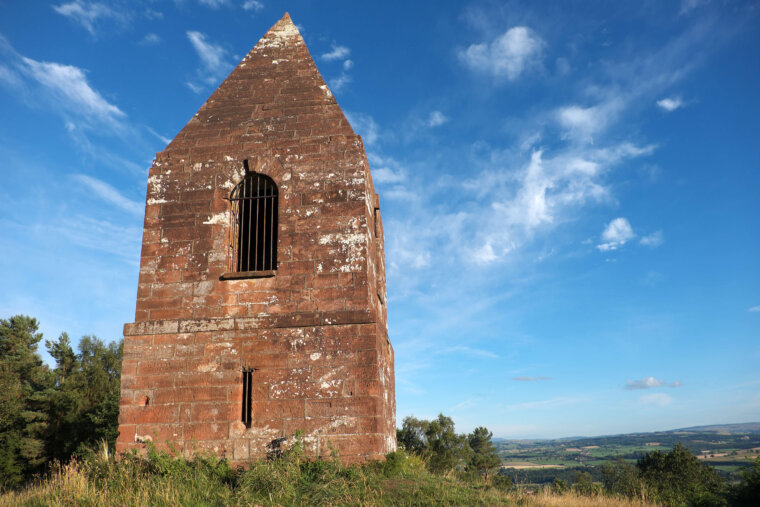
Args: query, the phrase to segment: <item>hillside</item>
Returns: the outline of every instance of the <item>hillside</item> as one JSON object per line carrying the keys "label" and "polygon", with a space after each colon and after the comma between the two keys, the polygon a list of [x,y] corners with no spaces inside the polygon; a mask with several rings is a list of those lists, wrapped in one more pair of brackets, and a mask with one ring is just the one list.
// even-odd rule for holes
{"label": "hillside", "polygon": [[557,478],[568,480],[578,471],[588,472],[598,480],[600,465],[620,457],[632,463],[648,452],[657,450],[666,451],[679,441],[703,461],[715,467],[726,479],[734,480],[738,470],[760,455],[760,422],[699,426],[656,432],[545,440],[495,440],[505,471],[515,482],[530,483],[548,483]]}

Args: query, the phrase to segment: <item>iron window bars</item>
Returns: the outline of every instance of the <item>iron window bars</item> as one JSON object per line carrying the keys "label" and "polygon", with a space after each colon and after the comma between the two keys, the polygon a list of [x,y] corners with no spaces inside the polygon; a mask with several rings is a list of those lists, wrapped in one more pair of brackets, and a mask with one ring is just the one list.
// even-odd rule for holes
{"label": "iron window bars", "polygon": [[278,196],[277,186],[271,178],[263,174],[252,171],[247,171],[242,181],[235,186],[230,197],[230,236],[229,247],[230,251],[228,271],[222,278],[236,278],[273,276],[277,267]]}

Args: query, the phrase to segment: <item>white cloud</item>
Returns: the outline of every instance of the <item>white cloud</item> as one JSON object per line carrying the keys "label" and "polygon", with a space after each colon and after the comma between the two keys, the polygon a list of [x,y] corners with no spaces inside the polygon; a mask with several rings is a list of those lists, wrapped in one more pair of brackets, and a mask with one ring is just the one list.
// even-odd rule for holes
{"label": "white cloud", "polygon": [[95,24],[98,19],[112,18],[123,19],[123,15],[109,7],[101,3],[91,3],[78,0],[72,2],[59,5],[54,5],[53,8],[56,12],[70,18],[81,25],[93,35],[95,34]]}
{"label": "white cloud", "polygon": [[458,56],[464,64],[474,70],[492,75],[497,78],[505,78],[513,81],[526,71],[540,66],[544,43],[530,28],[523,26],[517,26],[510,29],[489,43],[472,44],[465,50],[461,50]]}
{"label": "white cloud", "polygon": [[682,387],[682,383],[679,381],[668,383],[653,377],[646,377],[642,379],[631,381],[627,380],[624,388],[627,390],[638,390],[662,387],[669,387],[673,388]]}
{"label": "white cloud", "polygon": [[760,305],[756,306],[755,306],[748,309],[749,312],[760,312]]}
{"label": "white cloud", "polygon": [[640,239],[640,244],[648,247],[655,248],[661,245],[664,241],[664,236],[662,230],[658,230],[648,235],[644,236]]}
{"label": "white cloud", "polygon": [[150,20],[160,20],[164,18],[164,14],[162,12],[151,9],[146,9],[145,13],[145,17]]}
{"label": "white cloud", "polygon": [[157,44],[161,42],[161,37],[154,33],[149,33],[142,39],[140,43],[144,45],[152,45]]}
{"label": "white cloud", "polygon": [[82,174],[76,174],[72,176],[77,182],[101,199],[123,210],[135,215],[141,215],[144,211],[144,207],[143,203],[131,200],[121,194],[116,188],[101,180]]}
{"label": "white cloud", "polygon": [[378,141],[379,134],[379,128],[377,124],[371,116],[363,113],[351,113],[344,111],[347,118],[354,131],[361,135],[363,140],[367,145],[371,145]]}
{"label": "white cloud", "polygon": [[329,80],[331,90],[338,92],[346,85],[352,81],[352,77],[347,74],[343,71],[337,78],[333,78]]}
{"label": "white cloud", "polygon": [[229,4],[229,0],[198,0],[199,4],[204,5],[213,9],[216,9],[222,6],[227,5]]}
{"label": "white cloud", "polygon": [[95,120],[118,127],[120,119],[127,115],[116,106],[109,103],[96,91],[90,87],[83,70],[77,67],[51,62],[39,62],[30,58],[22,57],[24,72],[51,91],[61,105],[70,111],[86,118]]}
{"label": "white cloud", "polygon": [[594,106],[586,107],[575,105],[566,106],[558,109],[556,113],[557,122],[565,130],[564,137],[587,142],[593,142],[593,136],[603,131],[616,120],[618,115],[624,108],[624,101],[619,97],[613,97]]}
{"label": "white cloud", "polygon": [[671,112],[684,106],[683,100],[679,97],[672,97],[668,98],[664,98],[657,101],[657,105],[662,109],[668,112]]}
{"label": "white cloud", "polygon": [[405,180],[405,176],[402,172],[398,171],[385,167],[381,167],[379,168],[371,170],[373,181],[380,184],[387,183],[397,183],[401,182]]}
{"label": "white cloud", "polygon": [[[213,43],[208,40],[206,35],[197,31],[187,31],[186,34],[201,61],[202,67],[198,72],[198,79],[202,81],[207,85],[214,85],[226,75],[232,68],[232,64],[227,61],[227,52],[222,46]],[[194,92],[199,93],[204,87],[195,82],[188,82],[187,84]]]}
{"label": "white cloud", "polygon": [[247,0],[242,4],[242,8],[247,11],[259,11],[263,9],[264,8],[264,4],[260,1],[256,0]]}
{"label": "white cloud", "polygon": [[337,60],[342,60],[347,58],[350,54],[350,50],[348,47],[339,45],[333,44],[330,52],[325,53],[321,55],[321,58],[328,61]]}
{"label": "white cloud", "polygon": [[651,394],[642,395],[639,399],[639,402],[644,405],[654,405],[662,407],[670,405],[673,401],[672,397],[664,393],[653,393]]}
{"label": "white cloud", "polygon": [[350,59],[346,59],[343,63],[343,68],[345,71],[350,70],[353,66],[354,64],[352,60]]}
{"label": "white cloud", "polygon": [[1,81],[13,87],[18,87],[23,83],[17,73],[8,67],[4,65],[0,64],[0,81]]}
{"label": "white cloud", "polygon": [[544,381],[551,380],[551,378],[549,377],[541,376],[531,377],[522,376],[518,377],[514,377],[510,380],[516,381],[527,382],[540,381]]}
{"label": "white cloud", "polygon": [[610,222],[605,229],[602,234],[603,243],[596,246],[601,251],[608,251],[615,250],[623,246],[628,241],[635,237],[635,235],[628,220],[622,217],[618,217]]}
{"label": "white cloud", "polygon": [[442,125],[448,121],[448,118],[441,112],[436,110],[431,112],[428,118],[425,123],[427,127],[434,127]]}

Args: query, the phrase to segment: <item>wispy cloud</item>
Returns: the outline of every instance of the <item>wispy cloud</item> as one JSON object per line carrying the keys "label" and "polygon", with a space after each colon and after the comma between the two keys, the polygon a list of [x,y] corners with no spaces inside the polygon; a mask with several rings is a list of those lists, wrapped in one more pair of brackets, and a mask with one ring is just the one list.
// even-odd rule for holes
{"label": "wispy cloud", "polygon": [[140,44],[145,45],[153,45],[157,44],[161,42],[161,37],[154,33],[148,33],[140,42]]}
{"label": "wispy cloud", "polygon": [[436,110],[431,112],[429,116],[425,122],[425,125],[429,127],[434,127],[442,125],[449,120],[442,112]]}
{"label": "wispy cloud", "polygon": [[56,12],[73,20],[85,28],[90,34],[95,35],[95,24],[100,20],[110,18],[124,21],[126,16],[122,13],[102,3],[92,2],[85,2],[81,0],[76,0],[72,2],[51,6]]}
{"label": "wispy cloud", "polygon": [[206,35],[197,31],[187,31],[186,34],[201,61],[201,67],[197,73],[197,80],[186,83],[194,92],[199,93],[208,85],[216,85],[227,73],[231,71],[233,66],[227,59],[227,52],[221,45],[215,44],[208,40]]}
{"label": "wispy cloud", "polygon": [[490,42],[470,45],[467,49],[459,51],[458,55],[461,62],[471,69],[482,73],[489,74],[496,78],[504,78],[508,80],[515,80],[523,73],[541,66],[543,48],[545,44],[530,28],[523,26],[517,26],[511,28]]}
{"label": "wispy cloud", "polygon": [[602,234],[603,243],[597,245],[597,248],[601,251],[606,251],[617,250],[630,240],[635,237],[633,230],[628,220],[623,217],[619,217],[612,220],[606,227]]}
{"label": "wispy cloud", "polygon": [[640,240],[640,244],[648,247],[655,248],[663,244],[664,240],[664,235],[662,230],[658,230],[650,234],[643,236]]}
{"label": "wispy cloud", "polygon": [[538,409],[551,409],[556,407],[577,404],[585,401],[584,399],[575,397],[558,397],[550,399],[537,401],[533,401],[507,405],[505,408],[508,411],[516,411]]}
{"label": "wispy cloud", "polygon": [[146,130],[155,137],[167,145],[172,141],[171,139],[164,136],[160,134],[153,129],[149,127],[146,127]]}
{"label": "wispy cloud", "polygon": [[21,68],[24,73],[46,88],[53,96],[58,104],[71,113],[84,118],[117,127],[127,115],[116,106],[110,103],[99,93],[90,86],[83,70],[77,67],[53,62],[41,62],[25,57],[21,57]]}
{"label": "wispy cloud", "polygon": [[242,5],[242,9],[249,11],[259,11],[263,9],[265,5],[261,1],[255,0],[246,0]]}
{"label": "wispy cloud", "polygon": [[756,306],[755,306],[748,309],[749,312],[760,312],[760,305]]}
{"label": "wispy cloud", "polygon": [[331,90],[338,92],[344,88],[348,84],[352,82],[352,78],[347,74],[343,71],[338,77],[330,79],[329,83]]}
{"label": "wispy cloud", "polygon": [[86,248],[106,252],[122,258],[130,264],[134,264],[139,257],[140,243],[142,232],[142,227],[126,227],[104,220],[95,219],[88,216],[79,215],[68,218],[61,218],[48,226],[52,233],[61,234],[73,243]]}
{"label": "wispy cloud", "polygon": [[373,145],[378,141],[379,135],[379,126],[371,116],[363,113],[352,112],[344,111],[347,118],[354,131],[361,135],[364,142],[368,145]]}
{"label": "wispy cloud", "polygon": [[530,377],[524,376],[520,376],[518,377],[514,377],[510,380],[524,382],[545,381],[551,380],[551,378],[549,377],[542,376]]}
{"label": "wispy cloud", "polygon": [[466,346],[452,346],[440,350],[440,353],[445,354],[463,354],[471,357],[490,358],[498,358],[498,355],[490,351],[482,349],[474,348]]}
{"label": "wispy cloud", "polygon": [[331,89],[338,92],[353,80],[347,72],[352,68],[354,64],[353,60],[349,59],[352,50],[346,46],[340,45],[333,43],[330,51],[322,54],[321,59],[328,61],[342,61],[342,71],[338,76],[328,80]]}
{"label": "wispy cloud", "polygon": [[341,45],[337,45],[333,42],[331,51],[322,54],[321,58],[328,61],[339,60],[344,60],[350,56],[350,48]]}
{"label": "wispy cloud", "polygon": [[101,180],[82,174],[76,174],[72,176],[75,181],[101,199],[106,202],[132,214],[137,215],[142,215],[144,208],[143,203],[131,200],[124,196],[115,188],[109,184]]}
{"label": "wispy cloud", "polygon": [[198,0],[198,3],[205,6],[209,7],[213,9],[216,9],[222,6],[228,5],[230,4],[230,0]]}
{"label": "wispy cloud", "polygon": [[664,393],[652,393],[650,394],[642,395],[639,399],[639,403],[645,405],[654,405],[662,407],[670,405],[673,401],[672,397]]}
{"label": "wispy cloud", "polygon": [[672,97],[668,98],[664,98],[657,101],[657,105],[662,109],[668,112],[671,112],[683,107],[684,103],[680,97]]}
{"label": "wispy cloud", "polygon": [[637,390],[664,387],[669,387],[673,388],[682,387],[683,384],[679,381],[676,381],[668,383],[654,377],[646,377],[639,380],[627,380],[624,389],[629,390]]}

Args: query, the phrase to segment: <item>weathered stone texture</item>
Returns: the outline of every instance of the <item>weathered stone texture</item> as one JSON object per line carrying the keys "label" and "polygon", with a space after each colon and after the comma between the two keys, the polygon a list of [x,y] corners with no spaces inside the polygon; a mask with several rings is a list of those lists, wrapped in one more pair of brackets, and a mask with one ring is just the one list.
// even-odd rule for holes
{"label": "weathered stone texture", "polygon": [[[377,458],[395,448],[395,394],[392,351],[386,325],[383,228],[379,208],[361,138],[355,134],[315,66],[300,35],[287,14],[257,44],[162,153],[158,153],[149,175],[135,322],[126,325],[118,449],[122,451],[150,440],[159,445],[171,444],[189,454],[203,448],[240,462],[263,456],[270,441],[301,431],[311,455],[328,455],[334,447],[346,462]],[[244,176],[244,159],[252,170],[271,176],[279,188],[278,263],[275,277],[221,281],[229,265],[230,191]],[[241,423],[242,373],[244,367],[254,368],[252,428]]]}

